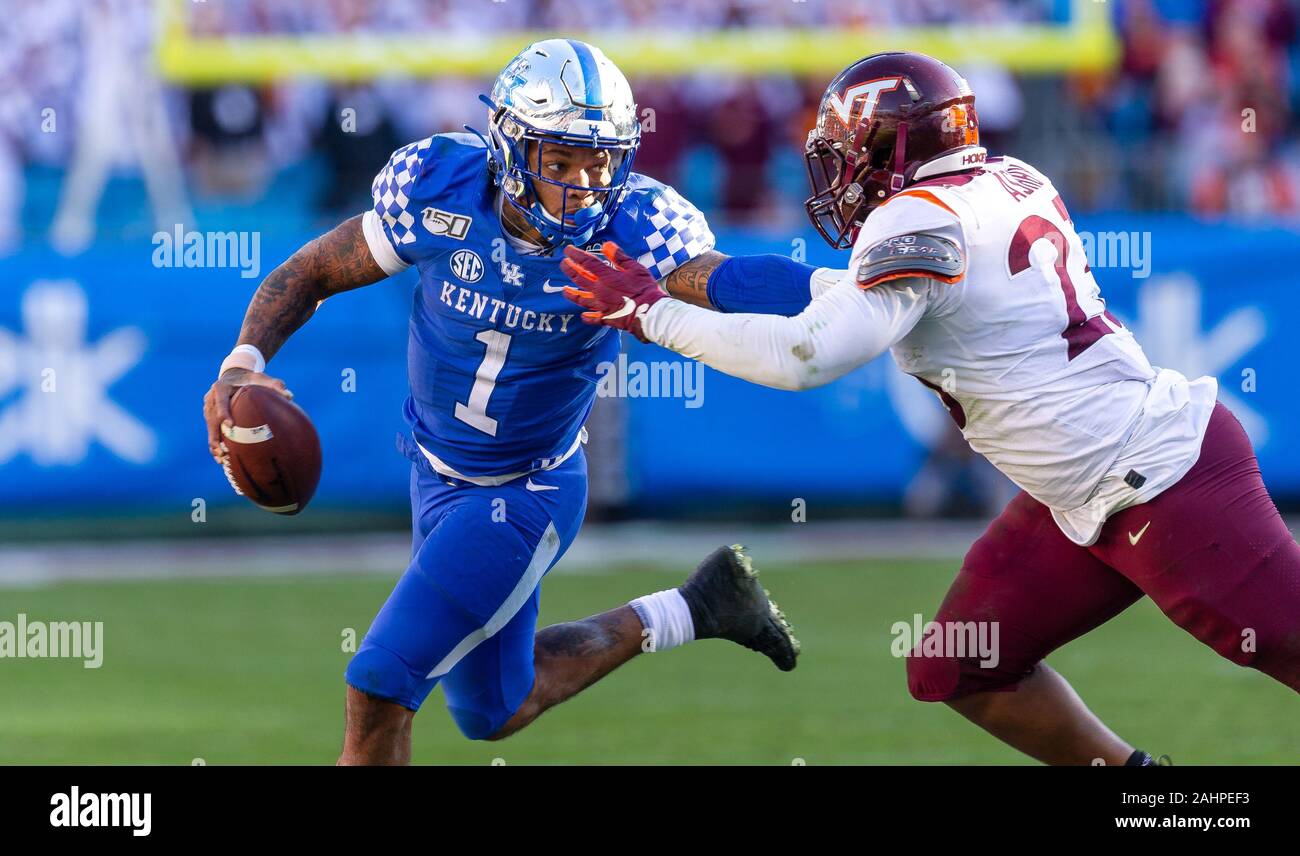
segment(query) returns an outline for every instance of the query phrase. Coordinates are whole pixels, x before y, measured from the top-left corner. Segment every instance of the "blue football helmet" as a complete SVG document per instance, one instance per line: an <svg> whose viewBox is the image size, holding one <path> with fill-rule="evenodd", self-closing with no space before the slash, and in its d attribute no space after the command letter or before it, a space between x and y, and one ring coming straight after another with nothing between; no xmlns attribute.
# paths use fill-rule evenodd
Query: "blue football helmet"
<svg viewBox="0 0 1300 856"><path fill-rule="evenodd" d="M565 244L584 244L610 221L619 206L640 140L641 130L631 89L623 73L596 47L573 39L551 39L533 43L510 62L495 82L490 96L479 96L489 108L487 144L495 183L502 189L505 200L539 230L552 251ZM608 149L612 179L608 187L588 187L562 182L540 174L543 147L549 144ZM569 192L597 195L594 204L558 219L543 207L534 186L539 181L563 188L561 212L569 210ZM537 143L532 164L525 157L529 140Z"/></svg>

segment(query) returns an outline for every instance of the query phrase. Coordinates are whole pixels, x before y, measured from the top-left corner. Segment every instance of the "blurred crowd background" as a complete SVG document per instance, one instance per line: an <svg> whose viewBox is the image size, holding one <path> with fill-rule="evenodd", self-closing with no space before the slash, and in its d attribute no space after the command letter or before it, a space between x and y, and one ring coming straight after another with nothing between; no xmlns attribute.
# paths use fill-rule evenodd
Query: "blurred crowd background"
<svg viewBox="0 0 1300 856"><path fill-rule="evenodd" d="M183 220L192 206L264 203L285 226L321 225L364 206L371 178L393 148L428 134L483 123L477 93L488 91L490 78L395 79L352 86L305 80L190 88L156 82L149 67L158 27L151 0L12 0L0 23L0 253L18 247L25 232L49 231L55 246L76 251L101 230L127 229L151 201L161 223ZM1300 57L1295 0L1114 0L1105 4L1123 48L1120 62L1107 73L1018 75L992 64L966 65L989 148L1026 158L1053 176L1074 210L1190 211L1203 216L1290 218L1300 213L1300 149L1297 144ZM670 39L673 32L752 27L872 27L943 24L957 33L974 24L1050 23L1069 13L1065 0L875 0L869 3L816 0L591 0L579 3L556 0L332 0L304 3L283 0L189 3L189 28L197 35L372 33L429 34L432 51L440 38L471 39L514 31L643 31ZM806 188L800 150L826 79L774 74L758 77L702 76L685 67L677 77L632 80L638 102L654 114L638 169L675 185L723 223L785 227L800 214ZM113 210L94 213L106 180L144 177L139 207L122 191ZM51 109L62 134L32 119ZM355 126L345 130L338 117L347 106L354 109Z"/></svg>

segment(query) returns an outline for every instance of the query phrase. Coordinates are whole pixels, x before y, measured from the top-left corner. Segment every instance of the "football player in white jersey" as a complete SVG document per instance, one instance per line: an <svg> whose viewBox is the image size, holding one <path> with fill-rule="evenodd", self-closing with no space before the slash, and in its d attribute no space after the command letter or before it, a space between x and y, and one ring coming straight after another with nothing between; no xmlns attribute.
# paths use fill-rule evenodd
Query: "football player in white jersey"
<svg viewBox="0 0 1300 856"><path fill-rule="evenodd" d="M833 247L852 250L848 271L839 277L814 276L796 314L756 314L782 302L766 293L748 306L743 293L667 296L644 269L611 243L602 248L608 263L571 247L565 266L586 321L619 327L728 373L773 387L798 390L827 384L890 349L897 366L937 392L970 445L1023 489L972 548L936 616L938 623L997 622L1001 649L994 665L975 656L916 650L908 660L909 689L918 700L943 701L1012 746L1046 763L1149 765L1152 758L1112 733L1042 658L1147 595L1176 623L1231 661L1259 669L1300 692L1300 552L1263 485L1250 442L1231 413L1216 399L1217 381L1152 367L1130 331L1107 311L1064 203L1048 178L1021 160L989 156L980 145L974 97L965 80L945 64L920 54L893 52L869 56L844 70L827 89L805 151L813 193L806 206L815 227Z"/></svg>

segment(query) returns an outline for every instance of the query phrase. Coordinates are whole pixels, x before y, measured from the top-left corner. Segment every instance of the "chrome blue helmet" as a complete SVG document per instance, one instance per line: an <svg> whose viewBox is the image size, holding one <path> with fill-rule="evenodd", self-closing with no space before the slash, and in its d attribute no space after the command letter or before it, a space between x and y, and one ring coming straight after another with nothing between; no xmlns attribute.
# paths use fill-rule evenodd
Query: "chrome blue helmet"
<svg viewBox="0 0 1300 856"><path fill-rule="evenodd" d="M618 209L639 143L641 130L631 89L623 73L596 47L573 39L551 39L533 43L513 59L497 79L489 97L480 97L489 107L487 143L495 182L508 202L536 227L553 248L566 243L583 244L608 223ZM588 187L562 182L540 174L541 154L546 144L608 149L612 179L608 187ZM594 204L558 219L544 208L535 189L537 181L563 189L561 213L569 210L569 192L596 195ZM526 158L528 141L537 143L532 164Z"/></svg>

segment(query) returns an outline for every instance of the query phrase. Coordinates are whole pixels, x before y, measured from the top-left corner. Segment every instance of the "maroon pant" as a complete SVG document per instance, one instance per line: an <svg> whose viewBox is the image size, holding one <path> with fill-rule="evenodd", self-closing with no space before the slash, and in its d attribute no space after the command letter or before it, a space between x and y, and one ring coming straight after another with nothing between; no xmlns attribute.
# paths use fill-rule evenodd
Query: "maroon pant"
<svg viewBox="0 0 1300 856"><path fill-rule="evenodd" d="M1197 464L1176 484L1149 502L1120 511L1107 521L1095 546L1082 548L1065 538L1045 506L1021 492L973 545L934 620L941 622L998 621L999 660L984 668L978 656L910 657L907 664L910 691L918 700L941 701L983 691L1013 688L1049 652L1102 624L1146 594L1174 622L1228 660L1257 669L1300 692L1300 551L1265 488L1249 439L1232 413L1220 403L1211 416Z"/></svg>

